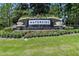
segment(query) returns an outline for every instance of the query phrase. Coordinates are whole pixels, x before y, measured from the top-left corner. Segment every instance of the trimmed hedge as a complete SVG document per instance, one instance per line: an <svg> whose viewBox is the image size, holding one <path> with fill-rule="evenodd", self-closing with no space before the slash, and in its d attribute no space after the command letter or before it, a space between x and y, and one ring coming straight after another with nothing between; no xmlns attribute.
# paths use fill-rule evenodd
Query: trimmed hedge
<svg viewBox="0 0 79 59"><path fill-rule="evenodd" d="M31 30L27 31L28 30L24 31L20 31L22 30L17 31L13 31L11 28L10 30L4 29L5 30L1 30L0 33L0 37L3 38L23 38L21 37L27 38L38 37L51 36L57 36L66 34L79 33L79 29L67 30L34 30L36 31Z"/></svg>
<svg viewBox="0 0 79 59"><path fill-rule="evenodd" d="M62 35L75 33L79 33L79 29L76 29L72 30L51 30L45 31L39 30L41 31L31 31L30 33L26 32L28 33L23 37L27 38L36 37L38 37L51 36L57 36Z"/></svg>
<svg viewBox="0 0 79 59"><path fill-rule="evenodd" d="M12 32L6 31L0 31L0 37L5 38L20 38L24 36L25 34L25 32L21 32L13 31Z"/></svg>

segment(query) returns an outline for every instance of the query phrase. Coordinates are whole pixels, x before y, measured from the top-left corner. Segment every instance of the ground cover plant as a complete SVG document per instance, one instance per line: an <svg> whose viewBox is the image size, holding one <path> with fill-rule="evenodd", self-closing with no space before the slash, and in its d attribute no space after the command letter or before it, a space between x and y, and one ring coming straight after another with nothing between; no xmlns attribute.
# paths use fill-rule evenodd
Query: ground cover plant
<svg viewBox="0 0 79 59"><path fill-rule="evenodd" d="M41 56L79 56L79 34L72 34L70 35L56 36L51 37L53 36L49 37L41 37L37 38L39 37L34 38L30 38L26 39L28 38L21 39L23 38L19 39L3 39L5 40L1 39L3 40L0 39L0 55L10 55L8 56L12 55L13 57L13 55L20 56L21 55L22 56L23 55L28 56L26 55L35 56L33 55L38 56L36 55Z"/></svg>

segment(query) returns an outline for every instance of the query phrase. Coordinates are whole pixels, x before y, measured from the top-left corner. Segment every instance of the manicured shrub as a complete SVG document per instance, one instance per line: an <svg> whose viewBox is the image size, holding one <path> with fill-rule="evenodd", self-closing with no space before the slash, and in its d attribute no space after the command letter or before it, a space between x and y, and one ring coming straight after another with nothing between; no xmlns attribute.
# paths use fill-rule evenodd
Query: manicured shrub
<svg viewBox="0 0 79 59"><path fill-rule="evenodd" d="M10 32L13 31L13 28L9 27L5 28L2 30L6 31Z"/></svg>
<svg viewBox="0 0 79 59"><path fill-rule="evenodd" d="M0 32L0 37L5 38L20 38L24 37L27 38L38 37L51 36L57 36L62 35L75 33L79 33L79 29L75 29L71 30L72 29L66 30L46 30L32 31L33 30L26 31L28 30L24 31L16 31L10 30L10 31L6 29L2 30Z"/></svg>

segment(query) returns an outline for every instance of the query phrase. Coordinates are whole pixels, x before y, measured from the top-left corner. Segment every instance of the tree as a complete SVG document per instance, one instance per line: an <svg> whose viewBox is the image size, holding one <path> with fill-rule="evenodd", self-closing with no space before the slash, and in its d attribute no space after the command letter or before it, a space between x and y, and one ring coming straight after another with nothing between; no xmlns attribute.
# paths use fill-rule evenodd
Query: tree
<svg viewBox="0 0 79 59"><path fill-rule="evenodd" d="M0 20L2 20L2 24L4 27L9 26L11 25L10 20L11 22L11 14L12 10L11 12L12 8L12 4L8 3L10 4L4 3L6 4L2 4L0 8L0 13L1 13L0 17L1 15Z"/></svg>
<svg viewBox="0 0 79 59"><path fill-rule="evenodd" d="M37 14L41 15L43 14L43 15L48 13L50 9L50 4L48 3L32 3L31 2L30 7L33 11L33 13L32 11L33 15L39 15Z"/></svg>
<svg viewBox="0 0 79 59"><path fill-rule="evenodd" d="M17 9L23 10L27 10L25 9L29 8L29 4L27 3L19 3Z"/></svg>
<svg viewBox="0 0 79 59"><path fill-rule="evenodd" d="M60 17L60 11L59 4L55 3L56 4L51 4L51 5L50 9L49 14L57 17Z"/></svg>
<svg viewBox="0 0 79 59"><path fill-rule="evenodd" d="M77 26L79 23L78 18L79 18L78 14L79 16L78 10L79 12L79 4L69 3L67 4L66 4L65 8L65 12L68 17L68 20L66 22L69 27L69 25L72 26Z"/></svg>

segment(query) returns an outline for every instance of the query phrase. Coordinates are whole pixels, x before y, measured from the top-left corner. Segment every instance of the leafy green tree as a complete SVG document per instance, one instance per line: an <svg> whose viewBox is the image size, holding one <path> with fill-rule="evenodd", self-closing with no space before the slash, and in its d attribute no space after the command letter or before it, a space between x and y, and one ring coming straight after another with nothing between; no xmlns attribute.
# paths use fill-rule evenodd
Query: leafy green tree
<svg viewBox="0 0 79 59"><path fill-rule="evenodd" d="M0 7L0 15L1 13L0 18L1 22L4 27L9 26L11 25L10 21L11 23L11 14L12 10L11 12L12 8L12 4L8 3L9 4L5 3L1 5L3 6Z"/></svg>
<svg viewBox="0 0 79 59"><path fill-rule="evenodd" d="M51 5L50 9L49 14L57 17L60 17L60 9L58 4L51 4Z"/></svg>
<svg viewBox="0 0 79 59"><path fill-rule="evenodd" d="M48 13L50 9L50 3L32 3L31 2L30 7L33 11L33 13L32 11L33 15L39 15L37 14L42 15L43 15Z"/></svg>
<svg viewBox="0 0 79 59"><path fill-rule="evenodd" d="M71 26L75 26L79 25L79 19L78 21L79 15L78 17L79 13L78 10L79 12L79 4L71 3L67 3L69 4L66 4L65 8L65 12L68 17L68 20L66 22L68 26L70 25Z"/></svg>

